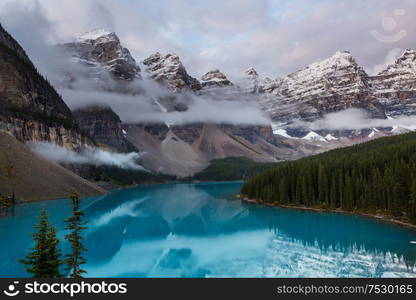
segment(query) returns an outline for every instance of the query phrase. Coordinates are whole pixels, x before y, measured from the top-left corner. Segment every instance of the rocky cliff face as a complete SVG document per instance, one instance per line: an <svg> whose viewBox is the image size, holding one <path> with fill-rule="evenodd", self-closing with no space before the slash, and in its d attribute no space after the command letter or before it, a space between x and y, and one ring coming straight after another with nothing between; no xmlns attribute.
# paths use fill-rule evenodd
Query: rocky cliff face
<svg viewBox="0 0 416 300"><path fill-rule="evenodd" d="M311 121L321 118L323 114L343 110L352 107L366 109L374 118L385 118L384 108L375 97L369 82L369 77L361 67L357 64L355 60L349 52L337 52L335 55L325 60L312 64L301 70L284 77L273 80L263 80L258 82L255 88L258 92L263 93L262 104L266 112L270 115L272 119L278 122L290 123L294 120Z"/></svg>
<svg viewBox="0 0 416 300"><path fill-rule="evenodd" d="M376 96L385 107L387 115L393 117L404 115L412 115L416 114L416 51L409 49L407 49L392 65L388 66L386 70L382 71L378 75L371 78L372 85Z"/></svg>
<svg viewBox="0 0 416 300"><path fill-rule="evenodd" d="M0 26L0 129L11 134L21 141L46 141L67 147L73 149L77 149L83 145L93 144L91 140L82 134L78 127L77 123L68 107L50 84L37 71L35 67L17 42Z"/></svg>
<svg viewBox="0 0 416 300"><path fill-rule="evenodd" d="M215 69L208 72L201 77L201 83L202 87L222 87L229 86L233 85L224 74L217 69Z"/></svg>
<svg viewBox="0 0 416 300"><path fill-rule="evenodd" d="M187 72L185 68L177 55L169 54L163 55L157 52L142 61L143 65L145 66L145 71L149 73L151 78L157 81L167 85L171 90L175 91L179 91L183 89L188 89L194 91L201 90L201 85L198 80L190 76Z"/></svg>
<svg viewBox="0 0 416 300"><path fill-rule="evenodd" d="M115 79L128 80L132 80L136 78L140 78L140 69L133 57L131 55L128 49L122 46L118 37L114 32L111 32L100 29L85 33L85 34L79 37L73 42L60 45L70 52L71 55L82 63L90 66L101 67L109 71Z"/></svg>
<svg viewBox="0 0 416 300"><path fill-rule="evenodd" d="M127 134L124 130L119 116L109 107L94 105L96 106L91 106L81 109L77 109L72 113L78 122L81 129L83 130L97 142L118 150L126 152L132 148L126 137Z"/></svg>

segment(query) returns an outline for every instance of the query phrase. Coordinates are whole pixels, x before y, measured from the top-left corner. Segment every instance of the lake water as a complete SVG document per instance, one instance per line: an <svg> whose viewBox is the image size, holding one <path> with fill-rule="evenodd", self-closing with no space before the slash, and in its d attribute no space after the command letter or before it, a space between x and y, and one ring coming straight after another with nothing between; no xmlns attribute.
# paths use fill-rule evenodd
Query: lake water
<svg viewBox="0 0 416 300"><path fill-rule="evenodd" d="M89 277L416 277L416 246L408 243L416 239L416 232L362 217L343 214L312 212L256 206L242 203L233 197L241 188L242 182L225 183L175 184L145 186L117 191L105 196L83 199L82 206L89 223L85 236L85 244L88 250L85 254L88 262L85 267ZM25 255L31 245L32 226L37 222L40 209L44 207L50 212L52 222L58 227L60 239L65 233L63 219L70 214L70 200L55 200L22 205L15 207L8 217L0 218L0 277L20 277L28 275L17 261ZM64 243L63 248L64 253L68 245Z"/></svg>

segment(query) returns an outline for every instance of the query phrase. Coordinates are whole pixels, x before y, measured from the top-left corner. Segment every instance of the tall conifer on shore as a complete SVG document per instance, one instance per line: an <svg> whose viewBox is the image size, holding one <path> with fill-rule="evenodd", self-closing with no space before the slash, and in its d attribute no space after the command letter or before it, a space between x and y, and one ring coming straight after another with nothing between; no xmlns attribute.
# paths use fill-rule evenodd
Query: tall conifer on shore
<svg viewBox="0 0 416 300"><path fill-rule="evenodd" d="M59 270L61 263L61 252L59 248L59 240L56 236L56 229L53 225L49 223L47 211L42 209L40 216L39 223L33 227L39 230L33 234L35 245L31 250L33 251L27 255L25 259L18 260L26 266L26 271L32 274L34 278L59 278L62 276Z"/></svg>
<svg viewBox="0 0 416 300"><path fill-rule="evenodd" d="M65 262L66 266L66 270L71 278L82 278L82 274L87 272L80 267L86 263L86 259L81 255L86 250L82 243L83 241L82 233L80 233L88 227L83 226L87 223L83 219L84 213L80 209L80 200L79 196L74 192L71 197L72 203L72 216L64 220L68 225L64 228L70 231L70 234L65 235L65 239L68 240L71 246L71 253L66 256Z"/></svg>

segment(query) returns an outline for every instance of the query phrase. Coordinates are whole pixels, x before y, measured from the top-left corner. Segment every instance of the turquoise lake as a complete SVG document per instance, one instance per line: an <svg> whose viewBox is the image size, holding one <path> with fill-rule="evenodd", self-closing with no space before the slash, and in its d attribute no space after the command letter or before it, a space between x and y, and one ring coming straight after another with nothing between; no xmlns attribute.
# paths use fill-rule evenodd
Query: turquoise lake
<svg viewBox="0 0 416 300"><path fill-rule="evenodd" d="M416 231L362 217L345 214L311 212L288 209L264 207L242 203L233 196L239 192L242 182L179 184L152 185L120 190L104 196L83 199L82 206L89 223L85 238L88 277L416 277L416 246L409 243L416 240ZM70 214L70 200L55 200L19 205L9 212L9 216L0 218L0 277L21 277L28 276L18 259L23 258L32 244L31 240L32 226L37 223L40 209L44 207L49 211L51 221L58 227L60 239L65 235L63 219ZM64 243L62 247L65 253L68 245Z"/></svg>

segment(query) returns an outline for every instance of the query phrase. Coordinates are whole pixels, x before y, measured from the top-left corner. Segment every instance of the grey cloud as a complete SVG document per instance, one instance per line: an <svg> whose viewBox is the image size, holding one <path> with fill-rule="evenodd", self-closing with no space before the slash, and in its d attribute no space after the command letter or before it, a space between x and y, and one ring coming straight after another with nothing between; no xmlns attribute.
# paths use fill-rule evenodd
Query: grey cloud
<svg viewBox="0 0 416 300"><path fill-rule="evenodd" d="M52 30L57 34L51 34L50 38L62 41L95 27L106 26L118 32L121 38L139 60L158 50L162 52L175 52L180 55L190 73L198 76L215 66L222 70L235 81L248 66L253 66L262 74L274 77L292 72L317 60L325 58L339 50L349 50L369 72L373 71L376 65L382 65L387 55L394 48L402 49L416 47L415 0L386 0L380 1L360 0L338 1L327 0L315 1L299 0L287 2L263 0L258 1L240 0L222 1L218 0L204 1L179 0L171 1L131 1L87 0L83 1L65 0L12 1L5 0L0 15L5 25L10 25L19 17L23 23L31 23L32 19L24 15L9 15L13 7L24 6L20 3L38 3L39 11L44 11L43 17L53 23ZM406 30L406 36L394 43L384 43L371 35L372 29L387 37L401 30ZM396 26L387 30L381 25L384 17L393 18ZM403 9L406 15L394 15L395 9ZM33 29L37 26L28 26L20 30ZM12 33L22 35L15 29Z"/></svg>
<svg viewBox="0 0 416 300"><path fill-rule="evenodd" d="M98 148L90 149L86 149L78 153L56 145L44 142L39 142L30 144L31 149L48 160L60 163L83 164L90 164L100 166L104 165L111 166L116 166L125 169L141 170L145 171L145 169L137 163L140 157L138 153L134 152L128 153L119 153L103 150Z"/></svg>
<svg viewBox="0 0 416 300"><path fill-rule="evenodd" d="M249 97L232 100L222 100L214 99L209 96L196 96L188 95L192 101L188 105L188 110L184 112L166 112L160 111L159 107L147 96L137 95L126 95L104 92L93 90L76 90L66 89L61 91L62 95L71 104L71 108L75 109L92 104L105 104L111 107L121 118L126 123L154 123L181 124L201 122L206 122L236 124L249 124L266 125L270 124L270 120L265 116L255 101Z"/></svg>
<svg viewBox="0 0 416 300"><path fill-rule="evenodd" d="M403 116L398 118L378 119L372 119L370 115L366 111L361 109L353 108L325 115L322 119L317 120L313 122L296 122L294 126L302 126L314 130L318 130L322 129L327 130L334 130L357 129L367 128L388 127L393 127L397 126L413 130L416 129L416 116Z"/></svg>

